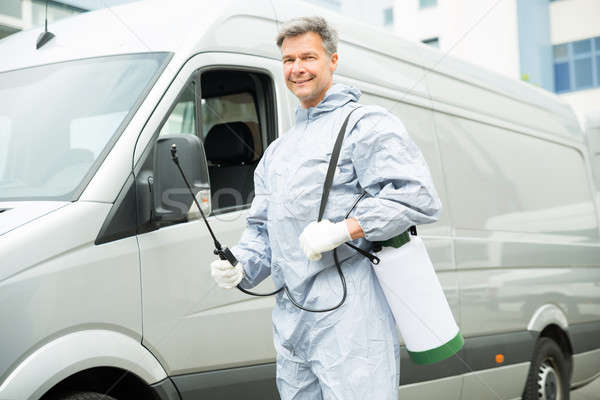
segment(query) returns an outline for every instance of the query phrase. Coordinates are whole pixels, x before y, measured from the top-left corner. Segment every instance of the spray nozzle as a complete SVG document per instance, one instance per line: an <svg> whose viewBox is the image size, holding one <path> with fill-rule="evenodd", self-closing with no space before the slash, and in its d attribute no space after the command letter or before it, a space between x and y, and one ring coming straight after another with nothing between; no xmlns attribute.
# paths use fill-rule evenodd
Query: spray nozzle
<svg viewBox="0 0 600 400"><path fill-rule="evenodd" d="M176 144L172 144L170 149L172 160L177 163L178 162L178 158L176 152L177 154L177 148Z"/></svg>

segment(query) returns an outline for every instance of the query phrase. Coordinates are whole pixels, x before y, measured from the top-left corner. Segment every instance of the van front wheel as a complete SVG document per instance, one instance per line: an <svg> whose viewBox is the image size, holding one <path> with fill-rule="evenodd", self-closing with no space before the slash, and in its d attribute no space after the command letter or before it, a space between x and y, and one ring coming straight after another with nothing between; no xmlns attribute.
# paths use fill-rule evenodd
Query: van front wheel
<svg viewBox="0 0 600 400"><path fill-rule="evenodd" d="M542 337L537 342L535 347L532 361L523 395L523 400L569 400L569 388L567 364L564 356L559 346L551 338Z"/></svg>

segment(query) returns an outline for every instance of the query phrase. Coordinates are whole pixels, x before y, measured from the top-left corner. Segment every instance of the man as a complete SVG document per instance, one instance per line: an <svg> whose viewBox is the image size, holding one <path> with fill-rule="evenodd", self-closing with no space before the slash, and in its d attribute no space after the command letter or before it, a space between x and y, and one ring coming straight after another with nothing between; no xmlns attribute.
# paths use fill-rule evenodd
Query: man
<svg viewBox="0 0 600 400"><path fill-rule="evenodd" d="M308 308L323 309L336 305L342 297L342 286L333 259L331 250L350 240L363 249L370 249L373 241L382 241L400 234L415 224L431 223L438 219L441 207L425 160L399 120L383 108L376 106L360 106L350 117L323 220L317 223L323 183L336 137L345 118L357 105L360 91L352 87L333 83L333 74L337 67L337 34L322 17L293 19L284 25L276 39L281 51L286 86L300 99L301 106L296 108L296 126L269 146L255 171L255 196L247 220L247 227L239 243L231 250L239 261L236 267L219 259L211 264L213 276L221 287L231 288L240 283L243 288L253 288L270 274L277 288L285 284L296 301ZM347 284L347 299L339 309L324 313L305 312L294 306L283 292L278 293L273 313L274 342L277 353L277 385L282 399L397 399L399 380L399 346L395 322L369 260L347 246L340 246L338 255ZM364 189L369 194L358 203L350 218L343 220L344 215Z"/></svg>

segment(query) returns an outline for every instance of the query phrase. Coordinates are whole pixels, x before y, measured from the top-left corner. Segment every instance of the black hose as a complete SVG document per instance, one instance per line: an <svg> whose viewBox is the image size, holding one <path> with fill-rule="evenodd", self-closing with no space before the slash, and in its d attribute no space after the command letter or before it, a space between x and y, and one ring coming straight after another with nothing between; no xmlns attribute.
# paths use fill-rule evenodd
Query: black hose
<svg viewBox="0 0 600 400"><path fill-rule="evenodd" d="M304 307L296 301L285 284L283 287L287 296L292 304L304 311L312 312L316 313L333 311L343 305L347 296L347 287L345 277L343 274L337 253L337 247L333 251L333 256L335 264L337 270L342 284L343 292L342 297L339 303L332 307L318 310ZM360 253L370 258L373 263L373 259L369 256L375 257L377 264L380 260L375 256L370 255L369 253L351 244L346 242L346 244ZM349 215L361 199L367 194L364 190L363 192L354 202L346 214L344 219L347 219Z"/></svg>
<svg viewBox="0 0 600 400"><path fill-rule="evenodd" d="M278 293L283 290L293 305L304 311L317 313L333 311L343 305L347 296L347 287L345 278L343 274L337 253L337 248L333 250L333 254L335 265L341 280L343 291L342 297L339 303L335 306L320 310L307 308L299 304L294 298L285 284L275 291L268 293L256 293L243 288L238 284L236 287L242 292L249 295L261 297L271 296ZM203 219L211 235L215 245L215 252L222 260L228 260L234 267L238 261L227 247L223 249L221 245L216 238L195 196L176 155L177 151L176 145L174 143L170 149L172 159L181 174L193 200L198 208ZM345 244L359 252L361 254L369 258L373 263L377 264L380 260L366 251L346 242ZM346 214L345 219L347 219L350 213L361 199L367 194L364 191L354 202L350 209Z"/></svg>

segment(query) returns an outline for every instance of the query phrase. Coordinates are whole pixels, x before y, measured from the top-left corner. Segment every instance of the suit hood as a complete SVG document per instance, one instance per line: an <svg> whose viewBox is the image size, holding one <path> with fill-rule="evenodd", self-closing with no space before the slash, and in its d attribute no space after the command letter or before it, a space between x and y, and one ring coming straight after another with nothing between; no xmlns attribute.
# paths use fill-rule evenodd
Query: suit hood
<svg viewBox="0 0 600 400"><path fill-rule="evenodd" d="M354 87L337 83L339 84L333 84L327 91L321 102L314 107L304 108L299 104L296 108L296 123L310 119L314 119L324 114L343 106L349 102L353 101L357 102L361 95L361 91Z"/></svg>

